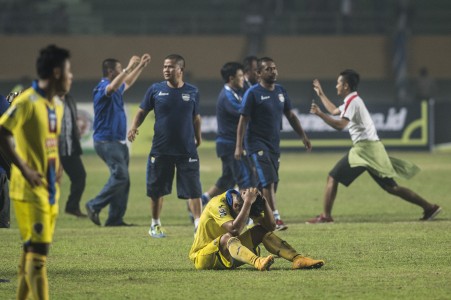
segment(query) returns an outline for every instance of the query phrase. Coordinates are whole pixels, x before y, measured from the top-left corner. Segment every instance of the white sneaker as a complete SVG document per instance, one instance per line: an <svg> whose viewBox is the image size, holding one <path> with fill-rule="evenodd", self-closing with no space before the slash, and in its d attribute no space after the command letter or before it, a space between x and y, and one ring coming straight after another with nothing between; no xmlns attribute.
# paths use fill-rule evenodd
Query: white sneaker
<svg viewBox="0 0 451 300"><path fill-rule="evenodd" d="M156 238L162 238L166 237L166 233L165 235L163 228L161 226L157 224L158 225L151 226L148 232L151 237Z"/></svg>

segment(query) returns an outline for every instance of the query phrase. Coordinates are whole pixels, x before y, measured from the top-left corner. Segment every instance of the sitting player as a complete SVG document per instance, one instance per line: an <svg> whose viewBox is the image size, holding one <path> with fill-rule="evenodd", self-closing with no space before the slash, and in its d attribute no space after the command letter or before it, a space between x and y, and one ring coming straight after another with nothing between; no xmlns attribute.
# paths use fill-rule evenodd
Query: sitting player
<svg viewBox="0 0 451 300"><path fill-rule="evenodd" d="M259 256L259 250L258 246L261 242L269 252L292 262L292 269L308 269L319 268L324 265L324 260L315 260L301 255L287 243L273 233L276 227L275 220L269 205L256 188L245 189L240 193L234 190L230 190L211 199L203 211L194 241L189 256L197 269L233 269L247 263L261 271L269 270L274 261L273 254L266 257ZM241 233L245 227L249 216L254 220L255 226Z"/></svg>

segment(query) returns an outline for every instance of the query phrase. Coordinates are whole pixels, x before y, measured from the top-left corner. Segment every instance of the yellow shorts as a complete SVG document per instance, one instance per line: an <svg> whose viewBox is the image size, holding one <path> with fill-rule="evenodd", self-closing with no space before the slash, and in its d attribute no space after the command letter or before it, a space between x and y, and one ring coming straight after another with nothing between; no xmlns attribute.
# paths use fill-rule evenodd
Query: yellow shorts
<svg viewBox="0 0 451 300"><path fill-rule="evenodd" d="M49 205L48 199L37 199L29 201L19 200L13 199L16 218L22 239L25 243L29 242L34 243L51 243L52 241L55 228L56 218L58 214L58 201L53 205Z"/></svg>
<svg viewBox="0 0 451 300"><path fill-rule="evenodd" d="M198 252L194 262L196 269L201 270L207 270L212 269L217 270L230 269L234 269L244 264L239 261L234 260L230 261L222 254L219 248L220 240L222 236L221 235L208 244ZM257 253L252 242L252 240L249 229L242 234L238 238L244 246L245 246L255 253Z"/></svg>

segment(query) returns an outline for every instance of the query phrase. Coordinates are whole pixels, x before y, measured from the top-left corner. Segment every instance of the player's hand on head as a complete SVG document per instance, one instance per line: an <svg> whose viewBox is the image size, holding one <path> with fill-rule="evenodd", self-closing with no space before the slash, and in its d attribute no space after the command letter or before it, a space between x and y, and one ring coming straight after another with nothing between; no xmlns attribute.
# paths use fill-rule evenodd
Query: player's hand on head
<svg viewBox="0 0 451 300"><path fill-rule="evenodd" d="M245 190L241 193L242 199L243 197L244 202L249 202L250 204L254 203L256 199L259 192L257 188L249 188Z"/></svg>

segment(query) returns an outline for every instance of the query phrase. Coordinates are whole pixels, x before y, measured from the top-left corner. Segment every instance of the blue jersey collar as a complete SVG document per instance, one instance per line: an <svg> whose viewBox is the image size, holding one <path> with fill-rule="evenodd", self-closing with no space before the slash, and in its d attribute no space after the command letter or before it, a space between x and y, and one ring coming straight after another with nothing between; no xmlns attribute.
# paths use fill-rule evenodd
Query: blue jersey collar
<svg viewBox="0 0 451 300"><path fill-rule="evenodd" d="M46 98L46 92L42 89L39 87L38 82L39 81L35 80L32 82L32 86L34 90L44 98Z"/></svg>

